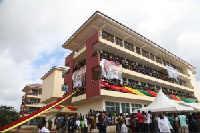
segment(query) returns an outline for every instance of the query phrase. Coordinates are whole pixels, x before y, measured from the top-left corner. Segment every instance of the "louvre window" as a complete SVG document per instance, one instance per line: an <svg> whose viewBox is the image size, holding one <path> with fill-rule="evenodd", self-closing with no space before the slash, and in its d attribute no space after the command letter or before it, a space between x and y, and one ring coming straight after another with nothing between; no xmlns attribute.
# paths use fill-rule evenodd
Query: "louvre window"
<svg viewBox="0 0 200 133"><path fill-rule="evenodd" d="M114 35L111 34L104 31L102 31L102 38L108 40L106 41L110 41L114 43Z"/></svg>
<svg viewBox="0 0 200 133"><path fill-rule="evenodd" d="M142 50L142 54L144 57L149 58L149 53L146 51Z"/></svg>
<svg viewBox="0 0 200 133"><path fill-rule="evenodd" d="M129 50L132 51L134 51L133 45L125 41L124 43L124 47Z"/></svg>
<svg viewBox="0 0 200 133"><path fill-rule="evenodd" d="M158 57L156 57L156 62L157 62L161 64L162 64L162 60Z"/></svg>
<svg viewBox="0 0 200 133"><path fill-rule="evenodd" d="M67 72L62 72L62 78L64 78L66 73Z"/></svg>
<svg viewBox="0 0 200 133"><path fill-rule="evenodd" d="M116 44L122 46L123 46L122 41L123 40L117 37L116 38Z"/></svg>
<svg viewBox="0 0 200 133"><path fill-rule="evenodd" d="M62 91L68 92L68 85L62 85L61 90Z"/></svg>
<svg viewBox="0 0 200 133"><path fill-rule="evenodd" d="M150 54L150 59L154 61L155 61L154 55L152 54Z"/></svg>
<svg viewBox="0 0 200 133"><path fill-rule="evenodd" d="M140 48L136 47L136 52L139 54L141 54Z"/></svg>

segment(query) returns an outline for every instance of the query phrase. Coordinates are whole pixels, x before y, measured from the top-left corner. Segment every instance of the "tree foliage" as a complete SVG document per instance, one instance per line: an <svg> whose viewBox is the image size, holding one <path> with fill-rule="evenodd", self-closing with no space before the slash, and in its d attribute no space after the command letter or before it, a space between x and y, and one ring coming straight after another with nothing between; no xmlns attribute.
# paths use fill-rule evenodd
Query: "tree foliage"
<svg viewBox="0 0 200 133"><path fill-rule="evenodd" d="M18 120L19 117L18 112L13 108L15 107L4 106L0 106L0 127L1 127L17 120Z"/></svg>

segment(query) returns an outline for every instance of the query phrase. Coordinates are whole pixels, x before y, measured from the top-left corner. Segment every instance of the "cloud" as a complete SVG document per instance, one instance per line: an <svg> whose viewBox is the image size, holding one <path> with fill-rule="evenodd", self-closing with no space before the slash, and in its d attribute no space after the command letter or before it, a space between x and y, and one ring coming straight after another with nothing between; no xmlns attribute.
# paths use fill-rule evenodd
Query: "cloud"
<svg viewBox="0 0 200 133"><path fill-rule="evenodd" d="M64 50L61 46L96 10L98 10L115 19L164 47L197 67L197 75L199 74L200 64L197 60L200 56L198 50L200 27L199 25L200 19L198 15L200 7L199 1L195 1L163 0L164 1L156 0L128 0L124 1L120 0L103 0L99 1L87 0L83 1L49 0L42 0L38 2L34 0L28 0L9 1L5 0L0 2L0 19L1 17L0 26L0 75L4 75L0 77L0 90L2 93L0 97L0 105L5 104L13 106L18 110L21 103L21 97L23 94L21 91L25 85L37 82L41 82L40 78L44 74L54 65L64 65L64 58L71 52L68 50ZM200 77L197 76L198 84L200 80Z"/></svg>

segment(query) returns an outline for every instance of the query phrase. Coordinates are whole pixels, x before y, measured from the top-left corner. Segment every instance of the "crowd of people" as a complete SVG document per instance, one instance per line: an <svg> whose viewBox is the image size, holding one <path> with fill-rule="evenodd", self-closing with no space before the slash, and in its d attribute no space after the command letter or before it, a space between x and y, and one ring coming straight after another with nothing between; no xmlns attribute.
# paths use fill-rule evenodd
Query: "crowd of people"
<svg viewBox="0 0 200 133"><path fill-rule="evenodd" d="M186 85L185 81L180 80L178 83L174 78L170 78L167 74L156 70L146 66L144 66L140 64L135 62L128 59L126 59L117 55L115 55L111 53L104 51L96 51L95 50L94 55L98 53L100 54L100 58L103 59L104 59L115 62L123 65L122 66L122 67L127 69L141 73L147 75L160 79L170 82L183 85L185 86Z"/></svg>
<svg viewBox="0 0 200 133"><path fill-rule="evenodd" d="M111 112L107 113L104 111L95 111L90 109L86 115L79 114L62 116L56 117L56 118L53 123L50 119L47 123L48 130L45 126L46 121L44 119L38 126L40 130L52 131L52 125L56 126L56 131L64 133L64 132L75 133L73 132L81 133L85 133L94 131L93 129L99 130L99 132L106 132L108 126L111 126L115 128L117 133L134 133L138 132L157 133L164 132L181 133L185 133L189 132L193 133L200 132L200 113L151 113L151 111L145 112L140 112L140 110L139 109L137 113L120 113L120 114L116 112L111 113Z"/></svg>

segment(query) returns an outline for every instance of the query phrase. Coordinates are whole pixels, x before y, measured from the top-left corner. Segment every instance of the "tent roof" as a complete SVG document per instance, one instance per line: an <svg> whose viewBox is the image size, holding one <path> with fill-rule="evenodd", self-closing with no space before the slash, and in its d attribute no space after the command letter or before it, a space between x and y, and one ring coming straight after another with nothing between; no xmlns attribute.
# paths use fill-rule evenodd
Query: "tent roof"
<svg viewBox="0 0 200 133"><path fill-rule="evenodd" d="M141 108L140 110L143 111L149 111L149 110L153 112L158 112L165 111L169 112L178 111L191 111L195 110L191 107L186 107L178 104L168 98L162 91L161 89L158 93L157 97L154 100L149 106Z"/></svg>
<svg viewBox="0 0 200 133"><path fill-rule="evenodd" d="M199 111L200 109L200 105L199 105L196 103L188 103L182 102L178 104L183 105L185 106L194 108L194 109Z"/></svg>

